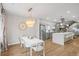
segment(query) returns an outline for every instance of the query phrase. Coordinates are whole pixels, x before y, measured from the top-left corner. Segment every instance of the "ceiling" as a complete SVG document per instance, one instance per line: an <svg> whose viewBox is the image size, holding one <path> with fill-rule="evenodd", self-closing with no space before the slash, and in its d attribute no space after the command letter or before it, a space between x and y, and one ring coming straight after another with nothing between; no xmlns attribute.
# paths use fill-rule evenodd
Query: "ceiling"
<svg viewBox="0 0 79 59"><path fill-rule="evenodd" d="M18 15L23 17L27 17L28 16L28 12L27 12L29 8L33 8L32 13L33 16L36 17L40 17L41 18L42 17L47 19L51 19L49 18L53 19L57 18L61 16L65 17L68 18L66 17L75 18L75 17L79 18L79 4L77 3L69 3L71 4L65 3L3 3L4 8L5 8L7 13L12 13L10 14Z"/></svg>

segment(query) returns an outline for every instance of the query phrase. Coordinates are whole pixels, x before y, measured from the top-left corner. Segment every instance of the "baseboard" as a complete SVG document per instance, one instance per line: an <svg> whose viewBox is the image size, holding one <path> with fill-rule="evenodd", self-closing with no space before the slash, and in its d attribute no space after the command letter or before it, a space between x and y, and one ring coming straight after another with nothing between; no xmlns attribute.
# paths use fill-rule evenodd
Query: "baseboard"
<svg viewBox="0 0 79 59"><path fill-rule="evenodd" d="M11 43L7 45L9 46L17 44L20 44L20 42L15 42L17 43Z"/></svg>

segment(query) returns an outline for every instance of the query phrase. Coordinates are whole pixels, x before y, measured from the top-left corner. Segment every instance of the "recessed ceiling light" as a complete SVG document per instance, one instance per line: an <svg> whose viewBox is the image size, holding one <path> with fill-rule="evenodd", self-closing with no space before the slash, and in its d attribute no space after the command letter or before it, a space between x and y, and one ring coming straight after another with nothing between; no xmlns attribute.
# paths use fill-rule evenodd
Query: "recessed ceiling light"
<svg viewBox="0 0 79 59"><path fill-rule="evenodd" d="M70 14L71 12L69 10L65 13Z"/></svg>
<svg viewBox="0 0 79 59"><path fill-rule="evenodd" d="M72 16L74 18L77 16Z"/></svg>

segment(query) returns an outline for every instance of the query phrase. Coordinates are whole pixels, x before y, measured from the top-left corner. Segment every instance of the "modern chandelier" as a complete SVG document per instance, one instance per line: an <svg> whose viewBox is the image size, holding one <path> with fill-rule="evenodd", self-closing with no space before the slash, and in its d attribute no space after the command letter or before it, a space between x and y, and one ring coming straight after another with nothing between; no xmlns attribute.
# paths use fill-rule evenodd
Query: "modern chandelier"
<svg viewBox="0 0 79 59"><path fill-rule="evenodd" d="M28 9L28 12L29 16L26 21L25 23L27 27L33 27L35 23L35 18L32 17L32 8Z"/></svg>
<svg viewBox="0 0 79 59"><path fill-rule="evenodd" d="M19 28L20 26L20 30L25 30L27 28L32 28L35 24L35 19L32 15L32 8L29 8L28 11L28 17L25 21L20 23Z"/></svg>

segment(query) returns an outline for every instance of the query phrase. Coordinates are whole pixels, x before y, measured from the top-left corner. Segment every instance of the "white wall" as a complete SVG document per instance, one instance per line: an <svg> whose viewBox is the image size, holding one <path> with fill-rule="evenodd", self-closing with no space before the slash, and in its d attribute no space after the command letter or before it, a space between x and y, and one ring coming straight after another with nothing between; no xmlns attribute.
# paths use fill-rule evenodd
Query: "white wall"
<svg viewBox="0 0 79 59"><path fill-rule="evenodd" d="M1 15L1 5L0 7L0 17Z"/></svg>
<svg viewBox="0 0 79 59"><path fill-rule="evenodd" d="M16 44L16 43L19 43L19 40L18 39L20 36L23 35L23 34L30 35L31 34L31 35L37 36L39 38L39 31L38 30L40 29L38 27L39 25L38 25L39 23L38 23L38 20L37 22L33 28L28 28L27 29L23 31L19 29L19 24L23 21L27 19L16 15L8 14L8 17L7 17L7 39L8 39L8 43L10 46L11 44ZM32 33L32 34L31 33Z"/></svg>
<svg viewBox="0 0 79 59"><path fill-rule="evenodd" d="M2 21L2 17L0 15L0 42L4 41L2 40L3 38L3 28Z"/></svg>

